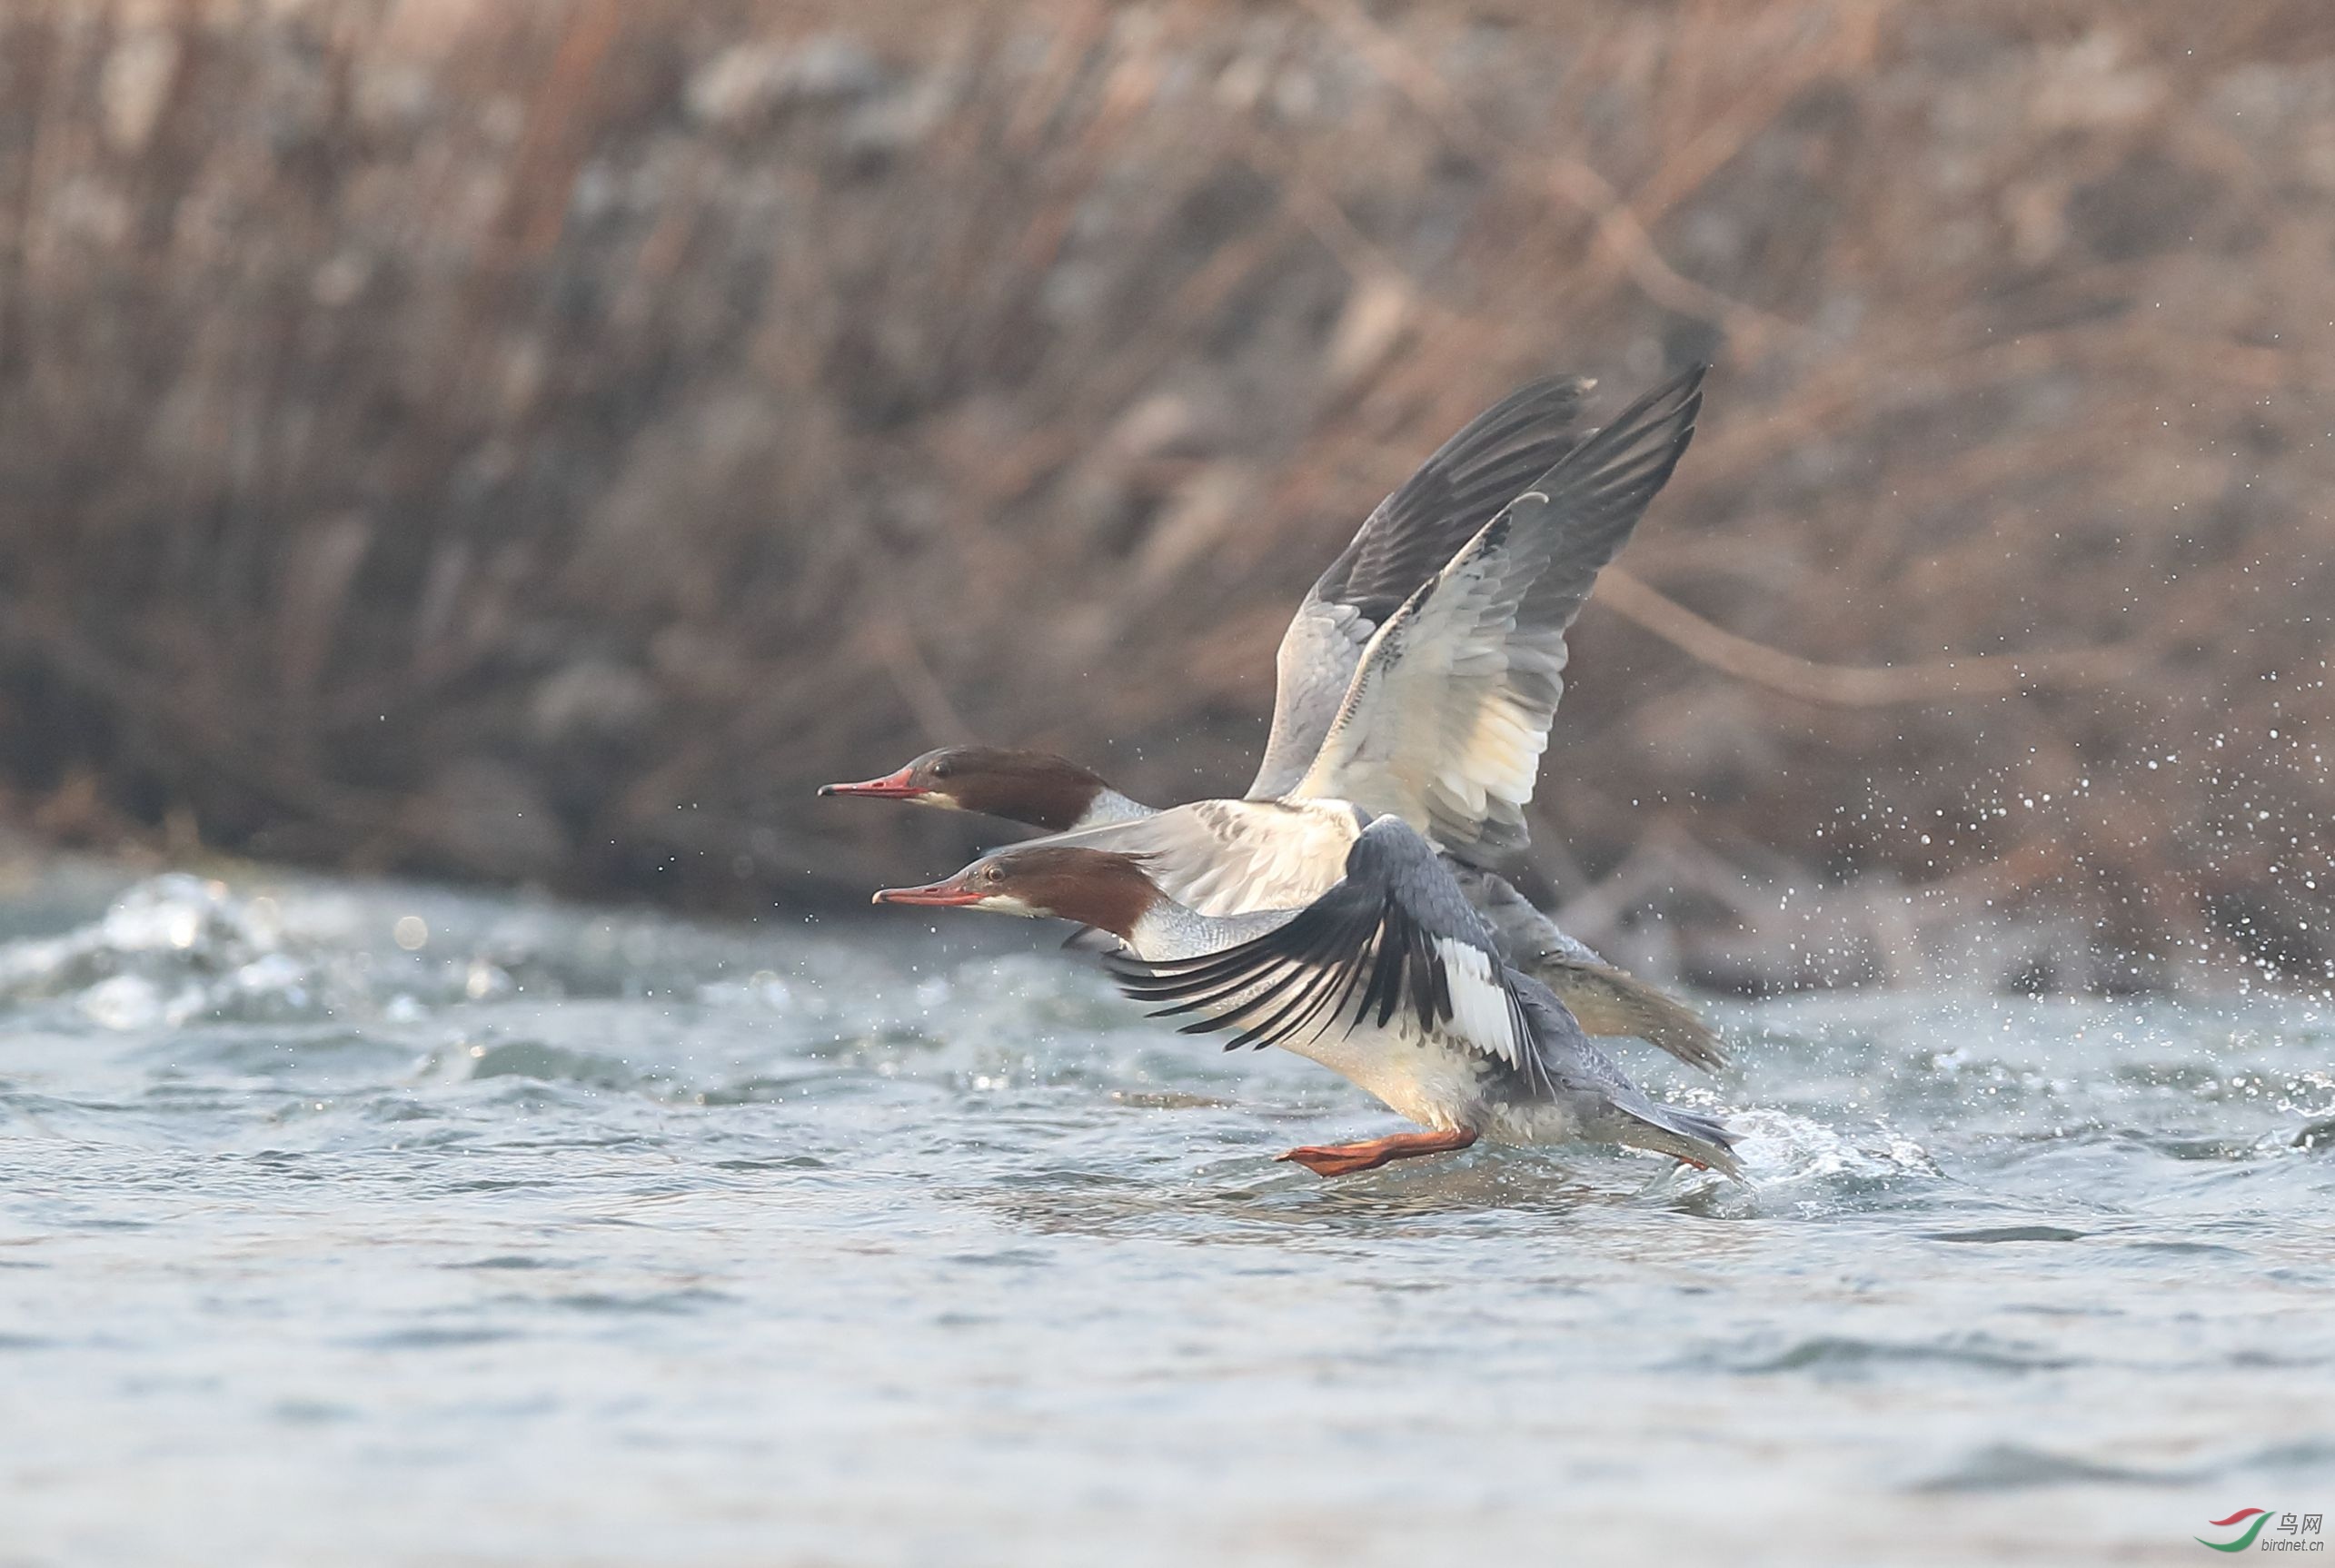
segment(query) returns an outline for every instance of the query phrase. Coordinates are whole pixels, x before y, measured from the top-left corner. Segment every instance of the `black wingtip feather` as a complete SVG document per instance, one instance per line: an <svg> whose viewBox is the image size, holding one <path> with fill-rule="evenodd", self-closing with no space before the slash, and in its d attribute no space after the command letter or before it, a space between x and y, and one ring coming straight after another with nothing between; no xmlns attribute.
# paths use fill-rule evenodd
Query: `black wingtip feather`
<svg viewBox="0 0 2335 1568"><path fill-rule="evenodd" d="M1373 1020L1381 1028L1406 1012L1425 1030L1450 1021L1455 1014L1450 973L1432 938L1386 889L1359 889L1349 878L1278 929L1247 943L1192 959L1151 961L1114 954L1105 963L1124 991L1138 1001L1157 1004L1151 1016L1166 1017L1199 1010L1206 1015L1179 1026L1186 1034L1237 1029L1226 1049L1289 1043L1311 1030L1315 1037L1346 1017L1348 1030ZM1527 1043L1524 1069L1531 1075L1538 1065L1531 1031L1512 993L1508 1008L1515 1039Z"/></svg>
<svg viewBox="0 0 2335 1568"><path fill-rule="evenodd" d="M1326 600L1352 606L1372 623L1383 623L1417 584L1428 578L1537 476L1583 442L1583 419L1591 382L1570 376L1547 378L1526 384L1482 412L1452 436L1375 511L1360 532L1318 580L1315 590Z"/></svg>
<svg viewBox="0 0 2335 1568"><path fill-rule="evenodd" d="M1345 878L1280 926L1251 940L1188 958L1148 960L1125 953L1108 956L1105 965L1128 997L1155 1007L1153 1017L1203 1014L1180 1027L1183 1034L1235 1031L1227 1050L1317 1038L1343 1020L1348 1032L1374 1020L1382 1028L1402 1015L1426 1031L1453 1023L1456 1011L1452 971L1443 942L1456 939L1491 954L1488 932L1477 936L1437 912L1431 888L1424 903L1411 882L1422 856L1432 868L1434 849L1395 819L1385 819L1364 831L1348 854ZM1541 1088L1550 1081L1538 1032L1515 985L1493 958L1495 980L1505 995L1506 1042L1474 1041ZM1451 899L1464 908L1464 898L1440 871Z"/></svg>

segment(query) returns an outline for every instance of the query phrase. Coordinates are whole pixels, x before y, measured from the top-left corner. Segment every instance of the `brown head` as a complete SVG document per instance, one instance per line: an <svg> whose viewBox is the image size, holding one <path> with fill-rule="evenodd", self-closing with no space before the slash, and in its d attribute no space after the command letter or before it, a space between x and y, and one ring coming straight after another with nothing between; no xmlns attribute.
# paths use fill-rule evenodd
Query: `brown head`
<svg viewBox="0 0 2335 1568"><path fill-rule="evenodd" d="M1035 845L1001 849L978 859L950 878L923 887L885 889L873 895L876 903L925 907L973 908L1037 918L1059 918L1099 928L1128 941L1138 919L1161 896L1136 857L1086 849Z"/></svg>
<svg viewBox="0 0 2335 1568"><path fill-rule="evenodd" d="M999 817L1048 831L1064 831L1077 825L1107 785L1098 776L1060 757L1042 752L979 746L951 746L927 752L890 775L862 782L824 785L818 792L822 796L893 799Z"/></svg>

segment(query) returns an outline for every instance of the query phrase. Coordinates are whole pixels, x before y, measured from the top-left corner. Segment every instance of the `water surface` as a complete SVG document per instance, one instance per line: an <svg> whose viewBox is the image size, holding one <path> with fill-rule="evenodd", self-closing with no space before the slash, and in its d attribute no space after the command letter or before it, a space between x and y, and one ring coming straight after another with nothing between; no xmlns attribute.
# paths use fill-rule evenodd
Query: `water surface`
<svg viewBox="0 0 2335 1568"><path fill-rule="evenodd" d="M1657 1560L1724 1551L1730 1562L1973 1561L2048 1556L2197 1563L2205 1523L2246 1505L2335 1513L2335 1025L2305 1000L2083 1002L1843 996L1723 1009L1741 1067L1714 1083L1625 1047L1649 1087L1733 1116L1752 1181L1740 1187L1633 1155L1486 1150L1326 1183L1268 1157L1287 1146L1390 1131L1393 1120L1337 1080L1279 1054L1229 1056L1141 1019L1044 927L977 918L715 928L432 890L257 876L37 883L0 911L0 1563L1188 1563L1223 1552L1297 1563Z"/></svg>

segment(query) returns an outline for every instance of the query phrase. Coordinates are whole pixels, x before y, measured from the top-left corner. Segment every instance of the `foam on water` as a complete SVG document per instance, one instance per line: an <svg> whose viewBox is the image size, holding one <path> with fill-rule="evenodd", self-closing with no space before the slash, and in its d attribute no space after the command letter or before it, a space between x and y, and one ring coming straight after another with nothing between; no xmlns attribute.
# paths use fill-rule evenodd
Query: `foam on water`
<svg viewBox="0 0 2335 1568"><path fill-rule="evenodd" d="M161 877L123 889L102 912L12 908L0 947L0 1562L700 1562L977 1560L1182 1563L1207 1552L1345 1563L1432 1557L1453 1541L1526 1559L1664 1556L1722 1545L1737 1560L1820 1559L2193 1553L2196 1527L2243 1503L2325 1508L2335 1424L2315 1390L2335 1371L2335 1027L2314 1004L1832 996L1720 1009L1741 1065L1716 1081L1622 1047L1652 1091L1731 1118L1749 1179L1738 1185L1622 1151L1479 1149L1326 1184L1269 1157L1289 1145L1381 1131L1391 1119L1348 1087L1286 1055L1227 1054L1141 1017L1048 932L1008 920L725 928L442 890L283 878Z"/></svg>

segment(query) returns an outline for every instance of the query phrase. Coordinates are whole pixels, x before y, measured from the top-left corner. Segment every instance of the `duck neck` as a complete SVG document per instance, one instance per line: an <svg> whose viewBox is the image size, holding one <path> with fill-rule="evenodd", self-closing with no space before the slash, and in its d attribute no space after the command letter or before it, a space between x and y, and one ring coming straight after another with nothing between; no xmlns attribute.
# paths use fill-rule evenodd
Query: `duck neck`
<svg viewBox="0 0 2335 1568"><path fill-rule="evenodd" d="M1107 786L1098 786L1094 796L1078 816L1064 831L1077 831L1091 828L1117 825L1143 819L1158 814L1156 809L1135 800Z"/></svg>
<svg viewBox="0 0 2335 1568"><path fill-rule="evenodd" d="M1288 921L1297 911L1287 908L1223 916L1206 916L1161 895L1146 908L1121 938L1138 958L1159 963L1215 953L1262 935Z"/></svg>

